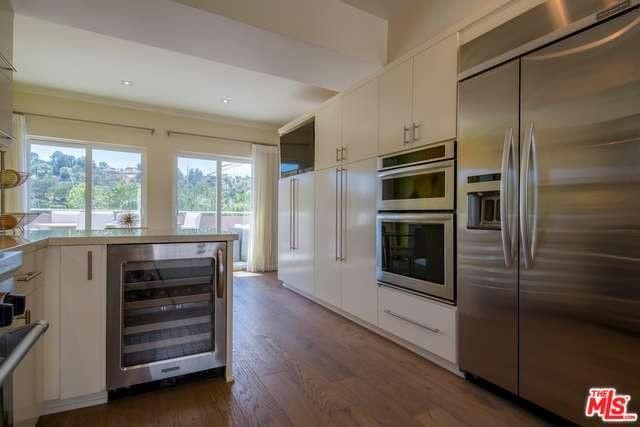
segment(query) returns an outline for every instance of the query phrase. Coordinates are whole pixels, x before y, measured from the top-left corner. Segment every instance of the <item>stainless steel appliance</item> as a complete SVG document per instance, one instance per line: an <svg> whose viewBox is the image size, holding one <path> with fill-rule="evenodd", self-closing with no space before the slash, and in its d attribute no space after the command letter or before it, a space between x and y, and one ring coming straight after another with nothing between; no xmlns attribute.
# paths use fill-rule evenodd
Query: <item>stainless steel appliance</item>
<svg viewBox="0 0 640 427"><path fill-rule="evenodd" d="M384 285L388 285L453 302L455 297L454 264L454 213L426 213L379 213L377 219L377 280Z"/></svg>
<svg viewBox="0 0 640 427"><path fill-rule="evenodd" d="M112 245L108 247L107 384L109 390L225 366L226 362L226 243L210 243L199 243Z"/></svg>
<svg viewBox="0 0 640 427"><path fill-rule="evenodd" d="M606 386L632 396L629 410L640 411L640 203L640 12L635 1L622 2L579 0L547 2L462 47L459 91L458 200L459 365L463 371L476 375L581 425L599 422L584 415L589 387Z"/></svg>
<svg viewBox="0 0 640 427"><path fill-rule="evenodd" d="M455 141L449 141L379 158L378 211L385 211L454 210L454 203L455 167L454 163L455 151Z"/></svg>
<svg viewBox="0 0 640 427"><path fill-rule="evenodd" d="M18 316L25 316L25 296L13 295L14 283L14 275L22 265L22 253L15 251L0 252L0 298L2 302L0 306L0 427L13 426L13 373L20 363L40 337L45 333L49 326L48 322L41 320L31 323L27 312L25 321L26 325L16 327L13 323L14 318Z"/></svg>

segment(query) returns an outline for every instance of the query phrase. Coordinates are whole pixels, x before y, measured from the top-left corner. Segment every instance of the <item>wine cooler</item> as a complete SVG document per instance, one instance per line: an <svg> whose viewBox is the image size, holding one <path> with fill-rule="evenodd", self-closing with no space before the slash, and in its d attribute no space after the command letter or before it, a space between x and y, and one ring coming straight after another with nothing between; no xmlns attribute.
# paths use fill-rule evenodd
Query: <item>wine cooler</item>
<svg viewBox="0 0 640 427"><path fill-rule="evenodd" d="M226 342L226 243L204 243L109 245L108 250L108 278L107 385L110 390L225 366Z"/></svg>

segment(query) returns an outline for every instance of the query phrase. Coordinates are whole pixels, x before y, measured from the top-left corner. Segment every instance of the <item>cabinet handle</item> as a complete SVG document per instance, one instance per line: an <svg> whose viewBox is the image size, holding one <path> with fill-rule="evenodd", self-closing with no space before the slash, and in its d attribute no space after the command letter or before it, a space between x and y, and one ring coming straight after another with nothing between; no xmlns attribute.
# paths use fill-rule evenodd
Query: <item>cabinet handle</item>
<svg viewBox="0 0 640 427"><path fill-rule="evenodd" d="M292 245L294 251L298 249L298 216L299 215L298 208L298 204L297 183L298 179L293 179L293 198L294 202L293 219L293 238Z"/></svg>
<svg viewBox="0 0 640 427"><path fill-rule="evenodd" d="M386 309L383 312L391 316L424 329L429 331L435 334L442 334L441 330L436 328L432 328L428 326L412 320L408 318L398 314L390 310Z"/></svg>
<svg viewBox="0 0 640 427"><path fill-rule="evenodd" d="M87 252L87 280L91 281L93 278L93 274L92 270L93 260L92 261L93 256L93 252L91 250Z"/></svg>
<svg viewBox="0 0 640 427"><path fill-rule="evenodd" d="M341 250L340 248L341 257L340 261L345 262L346 260L344 244L346 239L345 236L345 232L347 217L346 194L348 174L346 168L342 168L341 183L341 223L340 242Z"/></svg>
<svg viewBox="0 0 640 427"><path fill-rule="evenodd" d="M420 140L420 137L416 137L416 130L420 128L421 125L418 125L414 123L412 125L412 134L411 141L412 143Z"/></svg>
<svg viewBox="0 0 640 427"><path fill-rule="evenodd" d="M411 140L407 138L407 135L411 128L406 126L403 126L403 144L407 144L411 142Z"/></svg>
<svg viewBox="0 0 640 427"><path fill-rule="evenodd" d="M32 310L28 309L26 310L25 311L24 317L25 319L25 325L27 325L31 324L31 311Z"/></svg>
<svg viewBox="0 0 640 427"><path fill-rule="evenodd" d="M15 280L19 282L28 282L40 276L42 272L25 272L27 273L20 274L15 276Z"/></svg>
<svg viewBox="0 0 640 427"><path fill-rule="evenodd" d="M340 151L341 153L341 161L345 161L347 160L346 157L347 148L343 146L342 146Z"/></svg>
<svg viewBox="0 0 640 427"><path fill-rule="evenodd" d="M340 147L336 147L336 162L339 162L340 160L340 152L341 148Z"/></svg>
<svg viewBox="0 0 640 427"><path fill-rule="evenodd" d="M6 132L1 129L0 130L0 138L4 139L8 139L14 141L15 141L15 137L10 134Z"/></svg>
<svg viewBox="0 0 640 427"><path fill-rule="evenodd" d="M335 188L335 251L336 261L340 261L339 248L339 231L338 214L340 207L340 186L339 182L341 181L339 177L340 173L340 168L336 168L335 183L336 183Z"/></svg>
<svg viewBox="0 0 640 427"><path fill-rule="evenodd" d="M217 252L217 271L216 290L217 298L224 298L224 292L226 281L226 271L224 251L220 248Z"/></svg>
<svg viewBox="0 0 640 427"><path fill-rule="evenodd" d="M289 225L289 232L290 236L289 241L289 251L293 250L293 211L294 206L293 205L293 179L290 179L289 184L289 193L290 191L289 198L290 205L289 220L290 220Z"/></svg>
<svg viewBox="0 0 640 427"><path fill-rule="evenodd" d="M0 53L0 59L6 64L4 65L0 65L0 69L6 71L13 72L17 72L17 71L10 61Z"/></svg>

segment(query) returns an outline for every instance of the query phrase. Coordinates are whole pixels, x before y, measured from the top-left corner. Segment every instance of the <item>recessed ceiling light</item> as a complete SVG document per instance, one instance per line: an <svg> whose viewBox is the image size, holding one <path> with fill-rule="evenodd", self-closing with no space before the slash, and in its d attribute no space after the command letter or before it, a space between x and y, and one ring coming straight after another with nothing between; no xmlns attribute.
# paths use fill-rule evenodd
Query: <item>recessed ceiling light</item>
<svg viewBox="0 0 640 427"><path fill-rule="evenodd" d="M222 101L224 104L228 104L231 103L231 99L227 97L223 98L222 97Z"/></svg>
<svg viewBox="0 0 640 427"><path fill-rule="evenodd" d="M121 83L122 85L127 86L132 86L133 84L133 82L128 80L122 80Z"/></svg>

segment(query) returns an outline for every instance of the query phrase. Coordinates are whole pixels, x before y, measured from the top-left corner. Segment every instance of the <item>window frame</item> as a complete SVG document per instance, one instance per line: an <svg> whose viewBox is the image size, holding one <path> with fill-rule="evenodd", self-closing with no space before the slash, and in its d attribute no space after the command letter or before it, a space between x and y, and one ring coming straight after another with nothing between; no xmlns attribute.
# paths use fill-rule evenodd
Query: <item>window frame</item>
<svg viewBox="0 0 640 427"><path fill-rule="evenodd" d="M178 182L177 178L178 162L178 158L188 158L202 160L207 160L216 161L216 186L217 190L216 199L216 232L221 233L222 217L222 165L223 161L248 164L252 166L252 177L253 175L253 158L241 156L219 155L206 153L179 151L174 157L173 190L172 222L177 229L178 209ZM253 210L253 205L250 209Z"/></svg>
<svg viewBox="0 0 640 427"><path fill-rule="evenodd" d="M46 137L30 134L26 136L26 162L25 169L30 169L30 155L32 151L32 145L42 145L58 147L81 148L85 150L85 204L84 208L85 216L85 230L92 230L92 225L91 214L93 210L92 204L93 198L93 177L92 158L94 149L100 150L117 151L140 154L141 158L141 187L140 210L140 227L147 227L146 211L147 201L147 176L146 149L142 147L108 143L50 137ZM31 187L27 183L25 204L27 212L31 212Z"/></svg>

